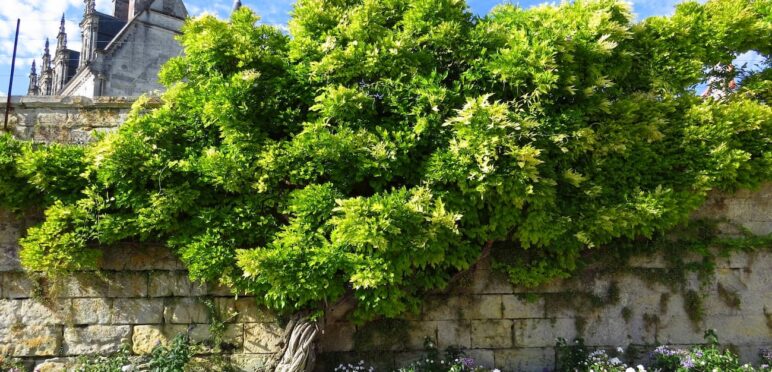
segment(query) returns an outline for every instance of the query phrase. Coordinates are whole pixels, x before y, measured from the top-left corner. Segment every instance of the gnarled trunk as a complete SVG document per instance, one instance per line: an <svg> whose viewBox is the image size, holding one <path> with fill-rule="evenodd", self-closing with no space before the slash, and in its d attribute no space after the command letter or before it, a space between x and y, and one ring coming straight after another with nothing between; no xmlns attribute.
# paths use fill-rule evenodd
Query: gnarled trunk
<svg viewBox="0 0 772 372"><path fill-rule="evenodd" d="M306 317L297 315L287 325L283 336L284 344L281 351L275 356L270 370L277 372L297 372L312 371L315 363L315 356L314 343L321 329L318 321L313 321Z"/></svg>

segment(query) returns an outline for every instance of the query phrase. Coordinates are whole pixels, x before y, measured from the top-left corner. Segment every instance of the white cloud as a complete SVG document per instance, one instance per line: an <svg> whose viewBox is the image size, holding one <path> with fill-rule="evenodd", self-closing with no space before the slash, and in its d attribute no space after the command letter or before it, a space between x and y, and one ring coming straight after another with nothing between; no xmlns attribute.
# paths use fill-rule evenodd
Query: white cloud
<svg viewBox="0 0 772 372"><path fill-rule="evenodd" d="M765 59L762 55L755 51L748 51L748 52L738 55L733 62L734 66L742 67L744 66L747 70L754 71L761 70L764 66Z"/></svg>
<svg viewBox="0 0 772 372"><path fill-rule="evenodd" d="M32 58L40 58L46 37L50 39L52 51L56 46L56 36L58 32L59 20L63 13L68 13L66 20L66 28L68 32L68 49L80 49L80 39L78 23L74 18L73 14L81 14L77 11L83 4L82 0L3 0L3 4L0 8L0 50L4 50L0 56L0 60L4 63L10 62L13 45L17 18L21 18L21 23L17 56L17 72L29 68Z"/></svg>

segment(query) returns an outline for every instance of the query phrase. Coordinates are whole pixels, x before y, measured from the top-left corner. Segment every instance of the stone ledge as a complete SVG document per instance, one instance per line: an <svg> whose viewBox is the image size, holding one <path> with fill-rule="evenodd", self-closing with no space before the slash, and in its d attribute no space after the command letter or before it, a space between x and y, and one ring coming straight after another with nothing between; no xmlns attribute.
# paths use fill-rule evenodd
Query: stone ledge
<svg viewBox="0 0 772 372"><path fill-rule="evenodd" d="M11 96L11 109L46 108L122 108L129 109L139 97L112 96L96 97L70 96ZM150 105L159 106L162 104L161 99L153 96L149 102ZM5 109L5 105L3 105L0 111L4 113Z"/></svg>

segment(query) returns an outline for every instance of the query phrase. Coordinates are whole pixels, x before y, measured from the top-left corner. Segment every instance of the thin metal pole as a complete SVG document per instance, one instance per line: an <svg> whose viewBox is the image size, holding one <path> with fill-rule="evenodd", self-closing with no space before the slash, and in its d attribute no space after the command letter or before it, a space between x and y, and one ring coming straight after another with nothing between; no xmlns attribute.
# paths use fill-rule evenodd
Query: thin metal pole
<svg viewBox="0 0 772 372"><path fill-rule="evenodd" d="M16 58L18 41L20 24L20 19L17 19L17 24L15 38L12 60L11 70L11 74L9 80L9 88L7 94L7 100L5 113L4 128L5 131L8 131L8 122L9 114L11 103L12 89L15 70L15 62Z"/></svg>

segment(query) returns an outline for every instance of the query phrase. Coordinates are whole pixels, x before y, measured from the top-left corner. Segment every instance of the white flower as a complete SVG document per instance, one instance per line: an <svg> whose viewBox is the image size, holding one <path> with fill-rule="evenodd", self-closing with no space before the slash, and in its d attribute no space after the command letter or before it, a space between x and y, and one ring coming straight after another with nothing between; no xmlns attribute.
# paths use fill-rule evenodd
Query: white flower
<svg viewBox="0 0 772 372"><path fill-rule="evenodd" d="M502 372L498 369L494 369L490 372Z"/></svg>
<svg viewBox="0 0 772 372"><path fill-rule="evenodd" d="M121 371L124 372L130 372L134 371L134 367L131 365L126 365L122 367L121 366Z"/></svg>
<svg viewBox="0 0 772 372"><path fill-rule="evenodd" d="M609 360L610 363L613 364L618 365L616 364L621 364L621 360L615 357Z"/></svg>
<svg viewBox="0 0 772 372"><path fill-rule="evenodd" d="M638 366L637 364L637 368L638 372L646 372L644 367L643 366L639 364Z"/></svg>
<svg viewBox="0 0 772 372"><path fill-rule="evenodd" d="M617 352L622 353L624 352L624 349L622 347L618 347L617 350Z"/></svg>
<svg viewBox="0 0 772 372"><path fill-rule="evenodd" d="M624 371L627 372L636 372L633 368L629 367Z"/></svg>

